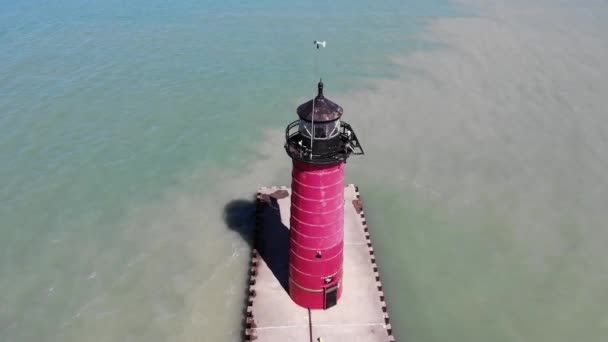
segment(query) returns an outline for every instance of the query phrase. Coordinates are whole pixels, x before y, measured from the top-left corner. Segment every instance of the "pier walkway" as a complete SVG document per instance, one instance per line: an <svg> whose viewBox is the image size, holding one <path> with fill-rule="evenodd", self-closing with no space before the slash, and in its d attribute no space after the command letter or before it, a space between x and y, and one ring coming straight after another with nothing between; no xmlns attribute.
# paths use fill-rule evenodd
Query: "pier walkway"
<svg viewBox="0 0 608 342"><path fill-rule="evenodd" d="M265 187L258 189L256 219L257 230L255 248L252 254L246 324L245 339L263 342L282 342L286 341L305 342L319 341L328 342L388 342L394 340L373 250L369 236L362 203L357 189L353 184L345 187L345 231L343 293L337 305L327 310L309 310L296 305L290 298L287 291L288 271L288 250L290 207L290 189L283 187Z"/></svg>

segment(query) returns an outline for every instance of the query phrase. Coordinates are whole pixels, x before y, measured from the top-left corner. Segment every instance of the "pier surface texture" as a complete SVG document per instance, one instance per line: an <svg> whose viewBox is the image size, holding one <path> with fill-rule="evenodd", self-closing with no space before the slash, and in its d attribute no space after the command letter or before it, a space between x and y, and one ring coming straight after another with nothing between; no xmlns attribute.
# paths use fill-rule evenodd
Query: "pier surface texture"
<svg viewBox="0 0 608 342"><path fill-rule="evenodd" d="M245 335L245 341L255 340L262 342L296 341L309 342L316 341L331 342L345 341L352 342L378 342L394 341L382 287L368 230L362 204L357 187L350 185L345 188L344 259L343 294L337 305L327 310L309 310L299 306L292 301L287 291L288 273L288 254L290 210L290 189L283 187L264 187L258 189L256 219L257 229L255 247L252 253Z"/></svg>

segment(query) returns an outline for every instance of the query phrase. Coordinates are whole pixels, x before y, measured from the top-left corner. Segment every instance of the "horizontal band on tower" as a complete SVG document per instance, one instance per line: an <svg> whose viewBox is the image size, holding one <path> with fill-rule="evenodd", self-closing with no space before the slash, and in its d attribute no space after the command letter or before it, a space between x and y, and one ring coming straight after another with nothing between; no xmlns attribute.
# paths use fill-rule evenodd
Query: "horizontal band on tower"
<svg viewBox="0 0 608 342"><path fill-rule="evenodd" d="M311 198L300 195L298 192L292 189L291 191L293 196L293 194L294 194L303 199L308 201L312 201L321 202L333 200L339 197L343 196L343 194L341 193L337 193L339 194L335 196L330 198L316 199Z"/></svg>
<svg viewBox="0 0 608 342"><path fill-rule="evenodd" d="M318 186L313 186L306 184L303 183L297 180L297 178L292 178L292 181L297 183L303 186L311 188L315 188L319 189L324 188L335 186L338 184L343 184L344 180L342 179L341 179L337 182L333 184Z"/></svg>
<svg viewBox="0 0 608 342"><path fill-rule="evenodd" d="M326 238L332 237L340 233L343 233L344 231L343 227L342 229L336 231L332 234L331 235L319 236L312 236L304 234L299 231L299 229L289 229L291 230L289 231L296 232L296 234L301 236L307 239L328 239ZM309 249L311 248L303 247Z"/></svg>
<svg viewBox="0 0 608 342"><path fill-rule="evenodd" d="M332 210L324 212L314 212L305 210L299 207L292 202L291 205L299 210L299 211L311 214L319 215L328 214L336 211L339 209L343 209L344 207L344 203L342 203L337 207Z"/></svg>
<svg viewBox="0 0 608 342"><path fill-rule="evenodd" d="M309 170L305 170L296 167L296 169L300 170L302 173L307 174L311 174L323 176L329 175L338 172L344 172L344 169L342 168L336 168L332 171L326 172L327 171ZM292 169L292 177L295 177L294 172Z"/></svg>
<svg viewBox="0 0 608 342"><path fill-rule="evenodd" d="M302 290L307 292L316 293L320 293L324 291L323 289L313 289L307 288L297 283L293 278L289 277L289 281L297 287Z"/></svg>
<svg viewBox="0 0 608 342"><path fill-rule="evenodd" d="M333 224L343 219L343 217L339 217L338 220L336 220L332 222L324 224L315 224L304 222L298 219L292 215L290 219L292 219L304 225L320 227L325 227Z"/></svg>
<svg viewBox="0 0 608 342"><path fill-rule="evenodd" d="M308 248L301 245L291 239L290 238L290 242L301 247L304 249L318 251L324 251L329 250L343 243L343 241L341 241L333 245L334 246L324 247L323 249L319 248ZM336 255L330 258L313 259L309 259L304 257L292 250L290 252L303 259L309 261L315 262L319 262L331 260L337 256L341 255L340 254L336 254ZM342 250L340 251L343 251L343 247Z"/></svg>
<svg viewBox="0 0 608 342"><path fill-rule="evenodd" d="M294 269L301 274L302 274L306 276L314 278L326 278L331 276L335 276L337 274L342 270L343 270L343 265L340 266L337 271L331 274L325 275L318 275L312 274L305 272L302 271L298 268L290 264L289 267Z"/></svg>

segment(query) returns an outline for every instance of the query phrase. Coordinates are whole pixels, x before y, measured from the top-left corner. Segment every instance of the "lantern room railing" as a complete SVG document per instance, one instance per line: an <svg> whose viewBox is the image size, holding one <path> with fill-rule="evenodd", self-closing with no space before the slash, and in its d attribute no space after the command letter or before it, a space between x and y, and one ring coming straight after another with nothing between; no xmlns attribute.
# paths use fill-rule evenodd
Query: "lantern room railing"
<svg viewBox="0 0 608 342"><path fill-rule="evenodd" d="M364 155L363 149L357 138L356 134L348 123L341 121L338 135L335 139L339 139L339 148L334 151L327 153L318 153L314 147L315 142L319 142L321 139L313 139L313 147L311 151L310 137L303 135L299 130L299 124L300 120L296 120L287 126L285 135L286 139L285 148L288 155L294 159L304 162L320 164L328 164L346 160L351 155Z"/></svg>

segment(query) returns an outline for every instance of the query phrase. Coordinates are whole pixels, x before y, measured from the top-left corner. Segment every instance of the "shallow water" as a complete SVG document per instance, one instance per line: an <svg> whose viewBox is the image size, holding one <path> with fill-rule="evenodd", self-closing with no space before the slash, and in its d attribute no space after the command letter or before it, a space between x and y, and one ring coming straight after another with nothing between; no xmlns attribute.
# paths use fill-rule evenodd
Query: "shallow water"
<svg viewBox="0 0 608 342"><path fill-rule="evenodd" d="M94 3L73 1L0 3L0 252L0 341L238 340L238 319L243 301L248 245L237 231L247 231L247 211L225 224L225 205L248 198L258 184L289 184L289 160L282 150L282 127L295 118L295 106L313 94L315 53L307 41L320 38L329 42L318 64L330 97L343 105L368 155L348 162L348 180L361 186L397 338L415 341L512 341L516 340L597 341L608 334L606 278L606 218L608 125L602 99L606 91L607 29L601 20L608 10L600 0L577 7L564 2L470 1L453 4L431 1L369 3L335 1L319 10L315 3L245 2L166 2Z"/></svg>

